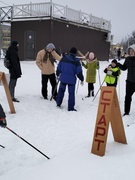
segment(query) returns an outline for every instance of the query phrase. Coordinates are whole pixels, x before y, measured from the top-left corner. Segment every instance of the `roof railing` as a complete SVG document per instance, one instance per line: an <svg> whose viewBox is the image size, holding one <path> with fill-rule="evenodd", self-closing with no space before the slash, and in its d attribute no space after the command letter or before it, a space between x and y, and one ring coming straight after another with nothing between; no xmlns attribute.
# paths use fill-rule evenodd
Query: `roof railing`
<svg viewBox="0 0 135 180"><path fill-rule="evenodd" d="M78 11L68 7L69 6L64 6L60 5L50 2L46 2L44 3L34 3L17 5L13 5L11 10L11 6L8 8L10 8L10 9L6 11L5 9L9 7L7 7L0 8L1 16L1 21L9 21L9 18L11 21L18 20L27 18L31 19L32 18L44 18L48 17L62 19L70 22L77 23L91 27L100 29L111 32L111 22L102 18L97 17L92 15L93 14L88 14L81 11ZM5 16L4 14L5 12Z"/></svg>

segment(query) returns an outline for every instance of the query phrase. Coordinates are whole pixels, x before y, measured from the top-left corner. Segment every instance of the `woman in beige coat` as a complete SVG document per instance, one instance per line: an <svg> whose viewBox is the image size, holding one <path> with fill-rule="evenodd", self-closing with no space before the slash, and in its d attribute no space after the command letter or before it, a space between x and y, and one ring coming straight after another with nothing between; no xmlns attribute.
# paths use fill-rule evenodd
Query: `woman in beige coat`
<svg viewBox="0 0 135 180"><path fill-rule="evenodd" d="M37 53L36 62L37 65L41 71L42 77L41 75L42 82L41 80L42 85L41 94L42 92L42 96L45 98L43 99L48 99L48 89L47 91L48 80L49 80L52 87L52 95L54 100L56 100L57 94L57 88L55 91L56 83L55 68L54 64L55 60L60 60L61 58L61 56L60 56L56 53L54 44L50 43L46 46L47 47L41 50Z"/></svg>

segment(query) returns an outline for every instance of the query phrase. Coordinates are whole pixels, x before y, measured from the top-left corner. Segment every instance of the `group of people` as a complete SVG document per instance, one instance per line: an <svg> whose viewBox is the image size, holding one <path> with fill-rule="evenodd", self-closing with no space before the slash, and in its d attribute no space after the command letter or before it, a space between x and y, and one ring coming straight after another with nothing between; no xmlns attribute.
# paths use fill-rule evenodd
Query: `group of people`
<svg viewBox="0 0 135 180"><path fill-rule="evenodd" d="M69 95L68 102L68 111L76 111L75 107L74 109L75 103L75 90L76 80L77 76L80 80L82 85L84 80L84 79L82 67L86 68L87 69L86 74L86 81L88 84L88 93L86 97L94 96L94 84L96 81L96 72L99 68L99 62L97 58L94 54L93 52L89 52L89 58L83 57L82 61L76 56L78 51L75 47L71 48L68 54L64 54L63 57L62 57L56 53L56 51L55 46L51 43L50 43L44 48L46 49L41 50L37 55L36 61L37 65L41 71L42 75L42 94L45 99L49 98L48 97L47 90L47 85L48 79L49 79L52 86L52 95L58 107L60 107L62 103L64 97L65 89L66 91L66 86L68 86L68 91ZM135 91L135 45L133 45L128 48L128 57L126 57L124 64L122 64L118 63L116 59L113 59L111 63L108 67L104 69L104 73L106 74L104 80L105 81L107 86L112 86L116 87L118 82L119 76L121 74L121 70L128 70L126 84L126 90L124 110L124 115L129 115L132 98L132 96ZM55 74L54 63L56 59L59 61L56 72L56 75L55 77ZM60 84L59 89L57 94L57 88L55 88L57 85L56 81L56 76L57 76L58 81L60 81Z"/></svg>
<svg viewBox="0 0 135 180"><path fill-rule="evenodd" d="M88 84L88 94L86 97L94 96L94 84L96 81L96 72L99 68L99 62L93 52L89 52L89 58L83 57L81 61L77 56L77 49L74 47L71 48L70 51L62 56L57 53L54 44L48 43L46 47L38 52L36 58L36 63L41 71L41 82L42 86L41 91L43 98L47 100L48 98L48 89L47 91L48 80L50 81L52 88L52 97L56 102L56 106L60 107L63 101L65 91L67 85L69 94L68 101L68 111L76 111L75 107L75 91L76 81L78 77L80 81L83 86L84 81L84 77L82 67L87 68L86 77L86 81ZM116 59L112 60L111 64L106 68L104 69L104 73L106 73L104 80L107 86L117 86L117 83L122 70L127 70L126 89L124 108L124 115L129 115L131 107L132 97L135 91L135 45L131 45L128 49L128 55L125 59L123 64L119 63ZM17 79L21 77L22 73L18 53L18 49L19 45L17 41L12 41L10 46L7 51L7 55L9 60L10 60L11 66L9 70L10 75L9 88L13 102L20 102L15 96L15 88L17 83ZM5 114L1 105L0 106L0 127L6 127L7 123L6 122L6 118ZM54 65L57 59L59 62L55 73L55 65ZM57 93L57 84L60 80L60 85Z"/></svg>
<svg viewBox="0 0 135 180"><path fill-rule="evenodd" d="M68 102L68 111L78 111L74 108L75 104L75 88L77 77L81 81L81 85L83 85L84 79L83 73L82 66L87 69L86 81L88 84L88 93L87 97L94 96L94 84L96 81L96 69L99 69L99 63L93 52L89 53L89 58L83 57L83 60L86 60L86 63L85 63L81 61L80 63L80 58L77 57L78 50L74 47L72 47L68 53L63 54L63 56L59 55L56 51L54 44L50 43L44 48L37 53L36 62L37 65L41 71L41 81L42 85L41 92L44 99L48 99L48 94L47 87L48 81L49 79L52 87L52 97L56 102L57 106L60 107L62 103L64 97L65 89L66 91L66 86L68 86L68 91L69 95ZM55 60L59 61L55 74L55 68L54 66ZM58 83L60 80L60 84L59 89L57 94L57 88L56 75L57 77Z"/></svg>
<svg viewBox="0 0 135 180"><path fill-rule="evenodd" d="M76 57L77 53L77 49L75 47L71 48L68 54L64 54L63 57L62 57L56 53L56 51L55 46L51 43L47 45L45 49L40 51L37 55L36 62L38 66L41 70L42 74L42 94L45 99L47 99L47 83L49 78L51 83L50 75L53 74L54 78L52 85L52 95L53 97L56 101L57 106L61 106L66 88L67 85L68 87L69 98L68 101L68 111L76 111L75 107L74 109L75 103L75 90L76 80L77 76L80 79L81 83L82 85L84 81L83 71L82 70L82 66L87 69L86 76L86 81L88 84L88 94L86 97L94 96L94 84L96 81L96 72L99 68L99 62L97 58L92 51L89 54L89 59L85 58L81 59L86 61L80 61L80 59ZM112 86L116 87L118 82L119 76L121 74L121 70L128 70L126 84L126 91L124 109L124 115L129 115L130 110L131 106L132 96L135 91L135 45L131 45L128 49L128 55L125 59L125 60L124 64L118 63L116 59L113 59L110 65L106 68L105 67L104 73L106 73L104 80L105 81L107 86ZM57 92L55 74L54 65L55 59L59 60L59 63L57 67L56 73L57 77L60 82L58 93ZM51 59L49 58L52 57L48 55L46 61L43 60L43 56L39 56L44 52L44 56L48 53L52 55L53 59L53 64ZM53 71L51 74L48 71L49 67L49 63L51 64ZM47 76L47 81L43 82L43 76ZM43 91L43 86L45 86L45 91ZM44 96L43 92L46 92ZM57 58L55 58L56 56L57 54ZM45 67L46 65L46 69L45 71Z"/></svg>
<svg viewBox="0 0 135 180"><path fill-rule="evenodd" d="M125 59L124 63L123 64L119 63L115 58L110 65L103 71L106 73L105 79L104 81L106 82L107 86L117 86L118 79L120 74L121 74L121 70L125 71L126 69L127 71L126 88L125 98L124 105L124 112L123 116L128 115L129 115L131 109L132 95L134 94L135 90L135 44L129 46L128 51L128 55Z"/></svg>

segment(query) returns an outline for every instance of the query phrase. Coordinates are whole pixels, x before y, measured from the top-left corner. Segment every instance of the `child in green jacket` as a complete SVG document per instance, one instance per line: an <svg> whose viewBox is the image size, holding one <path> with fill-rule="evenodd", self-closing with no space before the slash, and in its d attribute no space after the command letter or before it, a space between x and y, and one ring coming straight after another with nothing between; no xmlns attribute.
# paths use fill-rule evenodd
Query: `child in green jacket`
<svg viewBox="0 0 135 180"><path fill-rule="evenodd" d="M89 55L89 59L86 59L86 64L82 62L82 66L87 69L86 76L86 81L88 84L88 95L86 97L94 96L94 84L96 81L96 70L100 69L99 68L99 62L92 51L91 53L90 51Z"/></svg>

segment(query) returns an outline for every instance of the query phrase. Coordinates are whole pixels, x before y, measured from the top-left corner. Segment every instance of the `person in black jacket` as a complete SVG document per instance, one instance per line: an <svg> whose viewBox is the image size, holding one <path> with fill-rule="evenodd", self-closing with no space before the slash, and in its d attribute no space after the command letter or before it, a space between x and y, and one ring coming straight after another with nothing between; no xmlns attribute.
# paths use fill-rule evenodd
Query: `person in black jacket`
<svg viewBox="0 0 135 180"><path fill-rule="evenodd" d="M119 61L121 58L121 50L120 47L117 51L117 57Z"/></svg>
<svg viewBox="0 0 135 180"><path fill-rule="evenodd" d="M122 115L129 115L130 110L131 106L132 96L135 91L135 44L134 44L130 46L129 45L128 52L129 56L128 57L127 56L123 65L119 63L118 64L119 68L122 70L127 70L127 74L126 87L125 104L124 105L124 114Z"/></svg>
<svg viewBox="0 0 135 180"><path fill-rule="evenodd" d="M20 62L18 54L18 47L19 45L17 41L12 41L10 46L9 47L7 51L7 57L9 60L11 64L11 66L9 70L10 75L9 88L12 99L12 101L16 102L20 102L19 101L16 97L15 99L15 88L17 83L17 79L21 77L22 73L21 69Z"/></svg>
<svg viewBox="0 0 135 180"><path fill-rule="evenodd" d="M7 126L6 117L5 113L0 103L0 125L3 129L4 128Z"/></svg>

